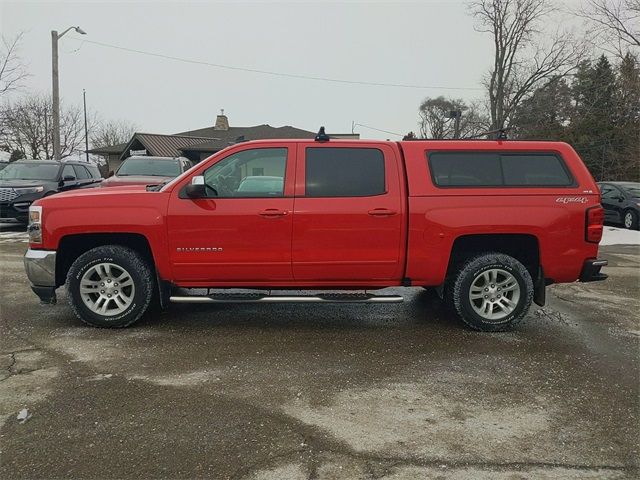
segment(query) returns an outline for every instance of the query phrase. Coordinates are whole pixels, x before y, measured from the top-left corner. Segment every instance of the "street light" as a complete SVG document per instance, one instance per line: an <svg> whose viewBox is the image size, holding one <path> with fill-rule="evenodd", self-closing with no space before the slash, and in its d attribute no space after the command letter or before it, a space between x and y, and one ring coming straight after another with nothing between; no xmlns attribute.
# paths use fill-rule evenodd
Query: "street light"
<svg viewBox="0 0 640 480"><path fill-rule="evenodd" d="M64 36L68 32L73 29L78 33L84 35L87 33L78 26L73 26L68 28L60 34L54 30L51 31L52 45L52 86L53 114L53 137L54 159L59 160L61 159L60 137L59 106L59 85L58 62L58 40Z"/></svg>

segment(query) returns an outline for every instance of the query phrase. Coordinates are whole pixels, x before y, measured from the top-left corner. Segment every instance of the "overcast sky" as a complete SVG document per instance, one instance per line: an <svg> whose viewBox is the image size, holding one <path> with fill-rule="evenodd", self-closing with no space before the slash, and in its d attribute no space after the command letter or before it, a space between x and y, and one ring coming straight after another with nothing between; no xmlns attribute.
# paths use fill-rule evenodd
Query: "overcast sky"
<svg viewBox="0 0 640 480"><path fill-rule="evenodd" d="M81 103L84 87L89 107L105 118L131 120L141 132L169 133L211 126L222 107L232 126L247 126L267 123L273 126L289 125L314 131L322 124L332 133L350 133L352 121L401 134L417 129L417 109L423 97L443 95L473 100L483 98L481 82L492 61L492 38L474 30L474 21L464 0L377 3L373 2L253 2L37 2L0 0L0 31L7 37L24 30L21 54L31 74L27 91L49 93L51 89L51 29L62 31L71 25L78 25L88 33L85 37L71 31L60 42L60 86L63 103ZM282 77L180 62L87 43L82 39L196 61L282 73L367 82L431 86L436 88L408 88L356 85ZM355 131L367 138L398 138L358 126ZM581 0L566 0L567 4L578 5Z"/></svg>

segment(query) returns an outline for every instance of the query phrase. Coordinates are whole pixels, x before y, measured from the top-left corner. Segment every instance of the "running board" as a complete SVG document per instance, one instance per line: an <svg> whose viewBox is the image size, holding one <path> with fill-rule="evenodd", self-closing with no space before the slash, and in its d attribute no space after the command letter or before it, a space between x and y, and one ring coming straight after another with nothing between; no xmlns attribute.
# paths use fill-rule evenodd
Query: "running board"
<svg viewBox="0 0 640 480"><path fill-rule="evenodd" d="M404 297L397 295L379 295L357 294L326 294L314 296L258 295L244 295L222 294L224 295L196 296L171 296L169 300L173 303L400 303L404 301Z"/></svg>

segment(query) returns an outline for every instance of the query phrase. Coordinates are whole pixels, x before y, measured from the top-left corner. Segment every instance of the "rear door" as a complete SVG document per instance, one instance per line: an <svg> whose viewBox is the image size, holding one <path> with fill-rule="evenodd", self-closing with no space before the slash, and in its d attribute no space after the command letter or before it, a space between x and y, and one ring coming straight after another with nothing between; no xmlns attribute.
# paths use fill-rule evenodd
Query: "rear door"
<svg viewBox="0 0 640 480"><path fill-rule="evenodd" d="M93 180L88 170L82 165L73 164L73 168L76 174L76 178L79 186L84 186L93 183Z"/></svg>
<svg viewBox="0 0 640 480"><path fill-rule="evenodd" d="M360 282L365 285L377 281L382 282L401 279L403 270L404 214L404 202L398 158L394 149L385 144L341 144L321 143L299 144L293 224L292 263L295 282L318 282L352 284Z"/></svg>

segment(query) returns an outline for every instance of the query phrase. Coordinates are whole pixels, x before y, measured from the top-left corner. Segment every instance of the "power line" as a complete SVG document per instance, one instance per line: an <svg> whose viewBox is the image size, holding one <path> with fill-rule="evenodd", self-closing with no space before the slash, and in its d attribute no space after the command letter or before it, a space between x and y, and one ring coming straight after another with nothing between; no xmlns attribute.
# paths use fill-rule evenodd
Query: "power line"
<svg viewBox="0 0 640 480"><path fill-rule="evenodd" d="M143 55L186 63L206 66L223 69L290 78L356 85L376 86L413 89L430 89L453 90L476 91L484 89L478 87L465 87L435 86L408 84L402 84L364 81L341 79L308 75L279 72L246 67L234 66L178 57L159 53L151 52L95 41L74 37L70 37L74 40L81 42Z"/></svg>
<svg viewBox="0 0 640 480"><path fill-rule="evenodd" d="M398 133L385 130L377 128L362 124L358 123L354 123L353 126L358 126L362 127L376 131L390 134L402 137L404 137L404 135Z"/></svg>

